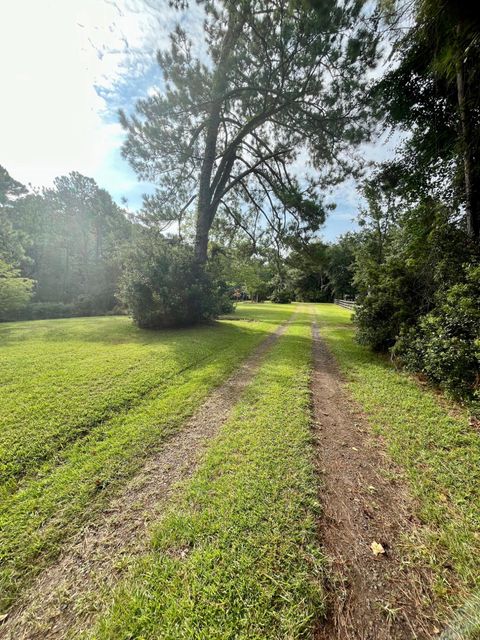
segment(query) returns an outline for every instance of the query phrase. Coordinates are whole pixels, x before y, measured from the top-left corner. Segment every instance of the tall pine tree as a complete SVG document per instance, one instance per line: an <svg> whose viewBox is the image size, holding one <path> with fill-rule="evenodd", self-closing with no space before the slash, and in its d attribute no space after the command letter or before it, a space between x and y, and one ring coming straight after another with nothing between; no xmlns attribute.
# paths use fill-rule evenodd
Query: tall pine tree
<svg viewBox="0 0 480 640"><path fill-rule="evenodd" d="M255 211L271 229L300 234L317 229L324 219L325 213L317 188L341 178L349 168L345 151L368 136L364 103L365 71L375 62L376 40L362 0L322 0L311 7L284 0L225 0L221 3L207 1L202 3L205 11L204 35L206 56L195 55L196 48L180 26L171 35L170 49L157 54L165 90L137 102L135 115L121 114L121 122L129 133L123 152L141 178L155 182L158 187L156 194L145 201L152 220L178 220L188 212L196 212L195 241L196 260L202 265L206 260L209 232L219 209L241 224L242 211ZM321 178L308 184L300 183L292 169L299 152L306 148L314 164L322 169Z"/></svg>

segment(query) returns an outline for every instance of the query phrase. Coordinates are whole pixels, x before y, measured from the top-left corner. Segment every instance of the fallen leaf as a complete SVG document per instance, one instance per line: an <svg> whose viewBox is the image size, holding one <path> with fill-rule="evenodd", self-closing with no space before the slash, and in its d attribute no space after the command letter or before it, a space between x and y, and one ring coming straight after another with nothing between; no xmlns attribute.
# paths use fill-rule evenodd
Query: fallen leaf
<svg viewBox="0 0 480 640"><path fill-rule="evenodd" d="M351 448L355 451L358 451L358 448L354 447Z"/></svg>
<svg viewBox="0 0 480 640"><path fill-rule="evenodd" d="M371 548L373 552L376 556L383 554L385 554L385 550L383 546L379 543L375 541L373 541L371 545Z"/></svg>

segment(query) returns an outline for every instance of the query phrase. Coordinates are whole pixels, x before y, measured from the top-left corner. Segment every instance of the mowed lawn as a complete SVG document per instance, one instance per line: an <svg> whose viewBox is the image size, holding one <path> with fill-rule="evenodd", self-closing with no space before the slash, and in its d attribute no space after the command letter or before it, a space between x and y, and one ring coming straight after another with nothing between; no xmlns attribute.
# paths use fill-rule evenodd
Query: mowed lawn
<svg viewBox="0 0 480 640"><path fill-rule="evenodd" d="M312 358L311 330L312 306L304 306L272 349L226 423L213 441L194 476L184 483L153 532L152 551L139 561L114 594L113 603L102 603L106 610L92 631L84 636L93 640L161 639L166 640L262 640L311 638L315 627L325 610L324 578L325 563L318 540L318 487L310 427L310 397L309 386Z"/></svg>
<svg viewBox="0 0 480 640"><path fill-rule="evenodd" d="M295 306L246 305L233 317L202 327L165 331L140 331L125 317L101 317L0 324L0 499L0 599L2 608L8 606L30 577L57 554L63 540L69 536L109 498L118 486L138 469L146 455L159 446L167 435L178 428L215 386L221 383L260 342L294 311Z"/></svg>
<svg viewBox="0 0 480 640"><path fill-rule="evenodd" d="M480 450L478 435L470 427L467 414L442 400L435 391L421 387L412 377L395 370L389 361L356 344L350 313L333 305L306 305L284 337L275 346L226 425L212 443L201 466L173 500L170 509L153 532L152 551L133 568L129 577L119 586L88 638L95 640L116 640L134 638L175 640L311 638L325 611L323 582L327 571L316 531L318 482L312 464L313 452L310 434L309 384L311 361L310 323L316 317L322 335L337 358L350 391L405 474L406 483L417 497L422 525L400 540L406 561L429 566L434 575L439 617L451 617L450 605L466 605L454 625L466 640L479 637L478 616L474 609L480 562L478 527L480 512L479 488Z"/></svg>
<svg viewBox="0 0 480 640"><path fill-rule="evenodd" d="M272 348L219 434L212 440L198 468L172 498L163 518L154 526L150 551L141 559L133 560L115 592L94 594L99 617L85 636L97 640L148 638L212 640L216 638L310 638L325 612L325 564L317 531L321 497L314 468L310 423L311 323L315 318L345 377L347 388L404 474L406 483L417 499L421 525L401 540L406 561L428 566L433 573L440 610L466 602L480 588L480 441L465 412L355 342L350 312L328 304L303 305L241 304L233 316L201 328L154 332L137 330L127 318L91 318L0 325L2 372L0 406L2 461L2 503L0 509L0 589L3 609L12 602L35 572L55 558L67 538L105 506L112 496L166 437L179 428L213 388L222 382L259 343L281 323L298 311L286 332ZM465 639L479 637L476 614L467 612L458 623Z"/></svg>

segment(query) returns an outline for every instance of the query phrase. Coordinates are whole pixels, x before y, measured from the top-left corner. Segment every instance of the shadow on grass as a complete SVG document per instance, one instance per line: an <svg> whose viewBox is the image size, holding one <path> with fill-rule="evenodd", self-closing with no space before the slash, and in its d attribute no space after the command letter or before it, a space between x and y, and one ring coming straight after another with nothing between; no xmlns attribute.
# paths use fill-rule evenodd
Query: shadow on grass
<svg viewBox="0 0 480 640"><path fill-rule="evenodd" d="M31 339L52 342L74 341L106 343L106 345L128 343L156 344L160 341L172 341L195 337L201 338L207 333L213 330L220 331L226 327L233 328L233 322L240 331L252 331L247 327L238 327L238 322L253 323L257 325L279 323L287 318L288 314L296 311L293 306L276 308L260 305L239 307L236 313L221 317L216 321L188 326L157 329L143 329L135 326L131 318L124 316L100 316L0 323L0 347L7 346L17 342L25 342Z"/></svg>

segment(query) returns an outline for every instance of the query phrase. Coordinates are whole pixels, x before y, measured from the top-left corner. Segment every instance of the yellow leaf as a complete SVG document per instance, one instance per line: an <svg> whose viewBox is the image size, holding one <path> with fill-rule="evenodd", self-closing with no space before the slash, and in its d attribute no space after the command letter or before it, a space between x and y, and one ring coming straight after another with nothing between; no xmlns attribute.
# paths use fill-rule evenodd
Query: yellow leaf
<svg viewBox="0 0 480 640"><path fill-rule="evenodd" d="M371 548L374 554L376 555L380 555L385 553L385 550L383 546L379 543L375 541L373 541L371 545Z"/></svg>

